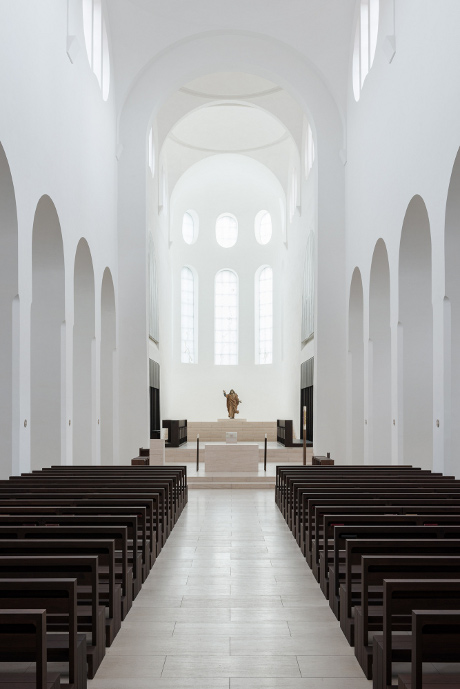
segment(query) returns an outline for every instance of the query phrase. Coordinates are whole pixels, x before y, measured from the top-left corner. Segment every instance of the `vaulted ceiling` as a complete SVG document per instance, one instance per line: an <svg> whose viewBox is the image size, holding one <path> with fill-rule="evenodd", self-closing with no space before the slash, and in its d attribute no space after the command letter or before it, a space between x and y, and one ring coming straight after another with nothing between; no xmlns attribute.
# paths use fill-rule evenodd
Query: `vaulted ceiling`
<svg viewBox="0 0 460 689"><path fill-rule="evenodd" d="M174 44L208 32L235 32L259 34L285 44L304 57L318 74L330 91L339 108L343 111L349 82L350 61L356 0L109 0L108 5L112 62L115 81L117 105L120 109L139 73L157 56ZM232 91L223 96L253 95L261 86L252 84L247 78L242 83L234 82ZM197 79L197 84L187 87L214 96L216 86L208 83L204 89ZM210 63L210 72L215 71Z"/></svg>

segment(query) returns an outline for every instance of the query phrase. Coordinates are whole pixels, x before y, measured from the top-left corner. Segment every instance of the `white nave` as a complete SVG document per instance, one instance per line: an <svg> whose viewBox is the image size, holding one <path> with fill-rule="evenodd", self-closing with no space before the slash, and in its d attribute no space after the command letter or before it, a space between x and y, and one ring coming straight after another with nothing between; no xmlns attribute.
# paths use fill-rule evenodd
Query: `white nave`
<svg viewBox="0 0 460 689"><path fill-rule="evenodd" d="M99 0L1 1L0 215L1 229L1 442L3 476L52 463L126 463L149 438L149 358L161 367L161 417L204 421L222 416L221 388L235 387L244 403L243 416L252 422L291 417L299 433L300 364L314 357L314 448L318 455L330 451L337 462L413 463L458 475L460 389L459 258L460 139L458 74L460 59L456 29L460 15L457 0L342 0L269 3ZM221 317L216 317L215 284L234 284L231 320L227 294ZM216 221L237 225L236 243L226 248L216 241ZM260 215L270 214L271 239L260 242ZM225 357L216 362L217 342L224 342ZM184 216L187 222L190 242L183 237Z"/></svg>

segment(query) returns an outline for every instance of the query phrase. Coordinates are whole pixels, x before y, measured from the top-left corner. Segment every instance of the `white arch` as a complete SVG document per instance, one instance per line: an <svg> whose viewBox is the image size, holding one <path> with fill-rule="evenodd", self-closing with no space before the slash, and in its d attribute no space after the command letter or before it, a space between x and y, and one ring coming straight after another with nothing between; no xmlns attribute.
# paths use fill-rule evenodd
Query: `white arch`
<svg viewBox="0 0 460 689"><path fill-rule="evenodd" d="M0 339L0 478L4 479L19 471L19 427L15 427L15 421L19 422L19 401L18 397L19 381L15 380L13 385L13 377L15 370L19 370L19 351L14 346L18 331L19 324L14 317L18 315L18 226L15 190L7 156L0 142L0 223L1 227L0 238L0 316L1 320Z"/></svg>
<svg viewBox="0 0 460 689"><path fill-rule="evenodd" d="M383 239L379 239L375 246L371 266L369 292L369 436L370 464L391 464L391 340L390 317L390 273L388 255L386 245Z"/></svg>
<svg viewBox="0 0 460 689"><path fill-rule="evenodd" d="M83 237L78 244L75 257L74 272L74 319L73 342L73 464L93 464L95 445L95 357L96 353L95 344L95 296L94 273L92 258L89 245Z"/></svg>
<svg viewBox="0 0 460 689"><path fill-rule="evenodd" d="M403 376L402 382L403 398L402 421L403 435L403 462L428 469L432 469L433 451L433 324L432 291L432 253L430 223L426 206L422 198L416 194L411 201L406 212L401 234L399 261L399 319L402 332L402 350Z"/></svg>
<svg viewBox="0 0 460 689"><path fill-rule="evenodd" d="M50 197L45 195L38 202L34 218L32 242L32 290L31 323L31 465L33 470L54 464L65 463L65 415L62 374L64 362L61 361L62 343L62 329L65 318L65 272L63 242L59 218L54 204Z"/></svg>
<svg viewBox="0 0 460 689"><path fill-rule="evenodd" d="M351 454L350 459L352 464L362 464L364 460L364 351L363 328L363 288L360 270L356 267L352 276L349 295L348 343L350 374L350 389L349 393L350 405L349 431L351 436L350 440Z"/></svg>
<svg viewBox="0 0 460 689"><path fill-rule="evenodd" d="M115 406L115 377L116 327L116 310L113 280L110 269L106 267L104 271L101 288L101 341L100 364L100 424L101 464L114 464L116 419Z"/></svg>

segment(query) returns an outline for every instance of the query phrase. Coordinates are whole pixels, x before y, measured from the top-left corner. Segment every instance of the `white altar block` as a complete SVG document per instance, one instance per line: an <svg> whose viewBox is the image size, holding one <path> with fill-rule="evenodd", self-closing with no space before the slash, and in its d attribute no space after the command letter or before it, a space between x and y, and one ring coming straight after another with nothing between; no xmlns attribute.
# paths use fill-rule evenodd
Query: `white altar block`
<svg viewBox="0 0 460 689"><path fill-rule="evenodd" d="M227 444L223 445L219 444L205 443L205 472L258 472L259 454L259 448L258 444Z"/></svg>
<svg viewBox="0 0 460 689"><path fill-rule="evenodd" d="M149 465L165 465L165 439L150 439L150 452Z"/></svg>
<svg viewBox="0 0 460 689"><path fill-rule="evenodd" d="M226 432L226 443L237 443L237 432Z"/></svg>

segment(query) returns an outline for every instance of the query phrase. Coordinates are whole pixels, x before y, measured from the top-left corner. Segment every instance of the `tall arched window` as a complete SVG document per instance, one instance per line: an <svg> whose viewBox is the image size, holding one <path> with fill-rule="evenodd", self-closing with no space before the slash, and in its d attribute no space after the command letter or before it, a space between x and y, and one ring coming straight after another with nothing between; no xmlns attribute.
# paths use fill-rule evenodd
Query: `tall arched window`
<svg viewBox="0 0 460 689"><path fill-rule="evenodd" d="M378 34L379 12L379 0L360 0L359 15L356 30L353 57L353 90L356 101L358 101L366 77L369 72L373 62L375 54Z"/></svg>
<svg viewBox="0 0 460 689"><path fill-rule="evenodd" d="M215 303L214 334L215 348L214 363L217 365L234 365L238 364L238 278L235 272L228 270L221 270L216 274L215 281Z"/></svg>
<svg viewBox="0 0 460 689"><path fill-rule="evenodd" d="M314 270L314 236L311 231L307 239L304 273L304 280L302 300L301 343L305 342L309 340L314 333L314 279L315 275Z"/></svg>
<svg viewBox="0 0 460 689"><path fill-rule="evenodd" d="M182 235L185 242L190 245L196 242L198 234L198 229L199 221L198 216L196 212L192 210L188 210L188 211L184 213L182 224Z"/></svg>
<svg viewBox="0 0 460 689"><path fill-rule="evenodd" d="M193 271L188 267L183 267L181 271L181 363L196 363L196 352L195 341L196 335L195 318L196 314L195 295L195 279Z"/></svg>
<svg viewBox="0 0 460 689"><path fill-rule="evenodd" d="M154 177L155 169L155 149L154 142L153 129L151 128L149 133L148 146L148 163L151 173L152 177Z"/></svg>
<svg viewBox="0 0 460 689"><path fill-rule="evenodd" d="M255 233L256 239L258 243L263 245L268 244L272 236L272 221L270 213L266 210L262 210L256 215L255 222Z"/></svg>
<svg viewBox="0 0 460 689"><path fill-rule="evenodd" d="M271 266L265 266L257 271L256 276L256 363L261 364L269 364L273 363L273 272Z"/></svg>
<svg viewBox="0 0 460 689"><path fill-rule="evenodd" d="M110 80L110 65L108 39L105 19L102 4L102 0L83 0L83 20L85 41L87 53L90 65L98 81L104 100L108 99Z"/></svg>
<svg viewBox="0 0 460 689"><path fill-rule="evenodd" d="M310 124L308 123L307 127L305 143L305 175L307 179L314 164L315 157L315 147L314 143L313 134Z"/></svg>
<svg viewBox="0 0 460 689"><path fill-rule="evenodd" d="M149 232L149 337L157 343L159 342L159 320L158 297L158 290L156 264L155 254L155 250L152 236Z"/></svg>

